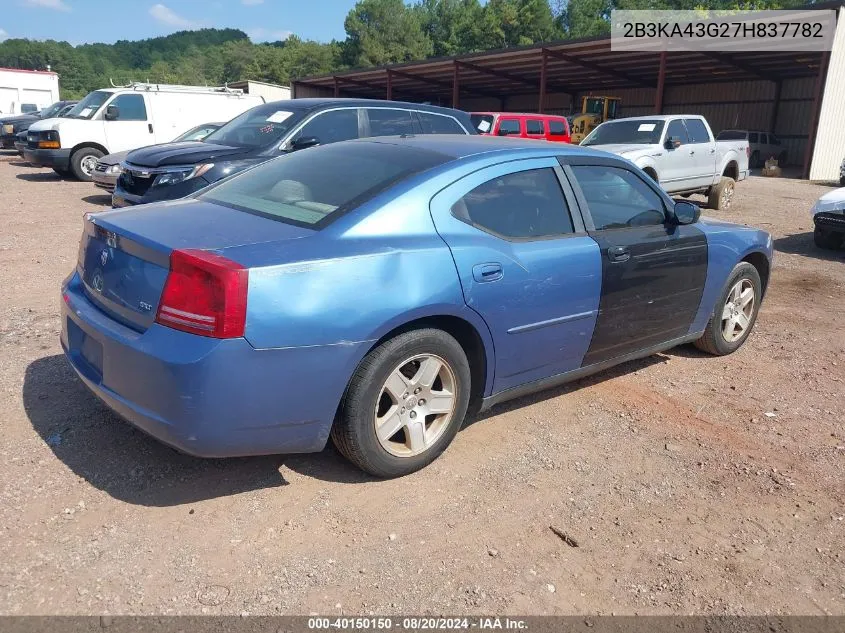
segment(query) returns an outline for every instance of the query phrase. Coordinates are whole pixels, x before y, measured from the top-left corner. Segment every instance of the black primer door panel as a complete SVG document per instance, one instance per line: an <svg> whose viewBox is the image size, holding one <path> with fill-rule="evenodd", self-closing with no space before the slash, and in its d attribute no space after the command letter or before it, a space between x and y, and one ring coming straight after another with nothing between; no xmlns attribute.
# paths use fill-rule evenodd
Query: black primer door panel
<svg viewBox="0 0 845 633"><path fill-rule="evenodd" d="M590 346L583 362L585 366L611 359L686 335L699 307L707 272L707 243L705 235L694 226L655 225L602 231L591 233L602 250L602 291L597 322Z"/></svg>

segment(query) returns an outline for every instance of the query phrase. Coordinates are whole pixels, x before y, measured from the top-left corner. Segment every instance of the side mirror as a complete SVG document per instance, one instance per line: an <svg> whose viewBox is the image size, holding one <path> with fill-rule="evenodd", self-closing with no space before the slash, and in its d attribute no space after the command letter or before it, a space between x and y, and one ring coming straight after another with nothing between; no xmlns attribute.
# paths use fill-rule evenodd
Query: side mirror
<svg viewBox="0 0 845 633"><path fill-rule="evenodd" d="M300 137L292 141L291 146L291 150L295 151L319 145L320 143L319 139L315 137Z"/></svg>
<svg viewBox="0 0 845 633"><path fill-rule="evenodd" d="M670 137L665 141L665 145L666 149L676 149L681 146L681 141L679 137Z"/></svg>
<svg viewBox="0 0 845 633"><path fill-rule="evenodd" d="M679 200L675 202L673 210L673 218L676 224L681 225L686 225L693 224L699 220L701 213L701 211L699 207L693 203L685 200Z"/></svg>
<svg viewBox="0 0 845 633"><path fill-rule="evenodd" d="M119 119L120 112L118 106L113 105L109 105L106 109L105 115L105 119L111 121Z"/></svg>

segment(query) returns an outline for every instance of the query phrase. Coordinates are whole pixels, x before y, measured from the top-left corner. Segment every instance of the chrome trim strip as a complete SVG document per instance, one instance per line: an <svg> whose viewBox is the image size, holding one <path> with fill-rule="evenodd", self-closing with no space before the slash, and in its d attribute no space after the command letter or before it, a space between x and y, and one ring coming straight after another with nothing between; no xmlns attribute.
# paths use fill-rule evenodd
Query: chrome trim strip
<svg viewBox="0 0 845 633"><path fill-rule="evenodd" d="M507 334L516 334L535 330L550 326L588 318L596 314L596 310L568 315L534 323L514 327L507 330Z"/></svg>

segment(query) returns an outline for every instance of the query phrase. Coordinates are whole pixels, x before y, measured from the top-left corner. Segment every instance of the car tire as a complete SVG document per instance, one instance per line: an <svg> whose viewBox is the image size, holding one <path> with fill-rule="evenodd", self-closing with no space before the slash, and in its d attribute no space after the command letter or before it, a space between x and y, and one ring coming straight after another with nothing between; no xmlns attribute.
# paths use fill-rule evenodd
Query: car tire
<svg viewBox="0 0 845 633"><path fill-rule="evenodd" d="M384 478L403 476L425 467L440 455L452 441L463 423L468 406L471 386L471 373L465 352L453 337L442 330L425 328L402 333L384 342L368 353L358 366L350 381L331 432L332 441L341 454L367 473ZM443 413L429 413L437 397L437 410Z"/></svg>
<svg viewBox="0 0 845 633"><path fill-rule="evenodd" d="M71 155L70 162L71 171L78 180L91 183L93 170L97 160L105 155L97 148L85 147L78 150Z"/></svg>
<svg viewBox="0 0 845 633"><path fill-rule="evenodd" d="M815 227L813 236L815 245L820 248L832 250L840 248L845 240L845 234L821 229L817 227Z"/></svg>
<svg viewBox="0 0 845 633"><path fill-rule="evenodd" d="M762 296L762 284L757 268L746 262L740 262L733 270L721 294L703 334L694 344L697 348L714 355L721 356L733 353L746 341L756 322ZM745 293L749 290L753 292L750 298L750 305L746 302L748 297ZM743 315L743 319L738 319L739 314Z"/></svg>
<svg viewBox="0 0 845 633"><path fill-rule="evenodd" d="M735 188L735 182L733 178L727 177L722 177L719 183L712 187L708 192L708 206L712 209L722 211L726 211L730 209Z"/></svg>
<svg viewBox="0 0 845 633"><path fill-rule="evenodd" d="M845 187L845 176L841 176L839 180L839 183L841 187Z"/></svg>

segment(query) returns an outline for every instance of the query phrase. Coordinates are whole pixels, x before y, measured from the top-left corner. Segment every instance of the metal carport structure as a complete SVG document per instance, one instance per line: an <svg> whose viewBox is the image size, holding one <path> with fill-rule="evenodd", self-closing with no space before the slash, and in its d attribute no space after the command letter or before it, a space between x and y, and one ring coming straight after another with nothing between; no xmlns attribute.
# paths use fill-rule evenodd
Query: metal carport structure
<svg viewBox="0 0 845 633"><path fill-rule="evenodd" d="M810 6L807 10L837 9L838 18L833 52L738 52L728 53L704 51L612 51L610 36L555 42L355 70L299 79L293 83L294 97L347 96L429 102L472 110L521 111L571 113L585 94L621 96L623 117L657 113L689 112L706 115L715 132L728 128L757 129L777 133L786 147L791 163L801 166L804 177L810 177L824 94L840 83L845 91L845 30L842 18L843 0ZM828 163L819 170L813 169L814 179L833 178ZM841 119L834 113L831 117L841 129Z"/></svg>

